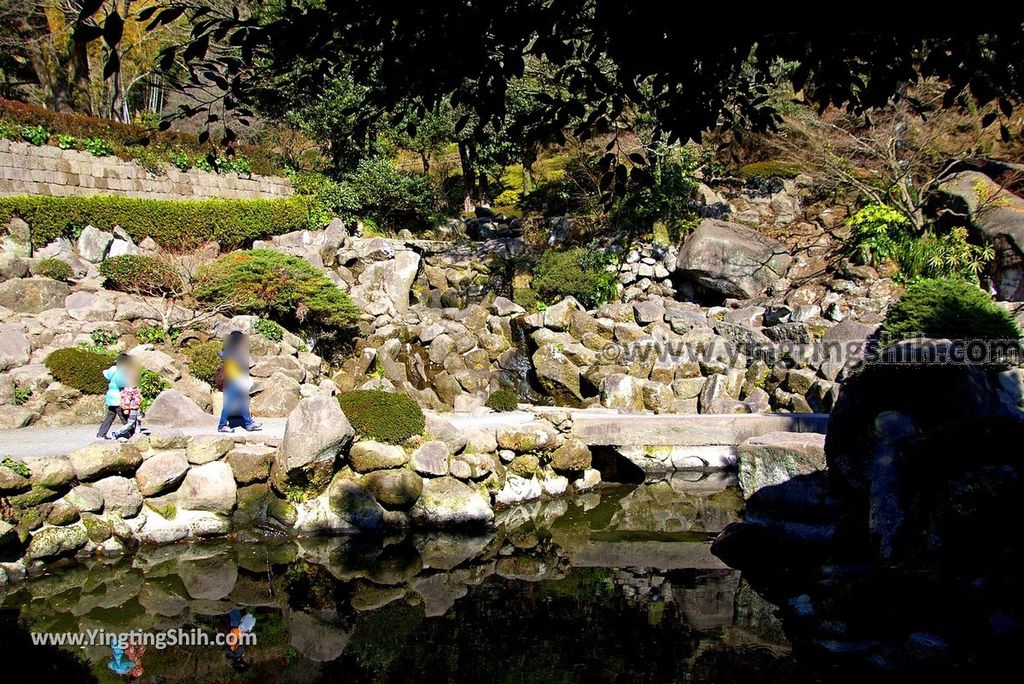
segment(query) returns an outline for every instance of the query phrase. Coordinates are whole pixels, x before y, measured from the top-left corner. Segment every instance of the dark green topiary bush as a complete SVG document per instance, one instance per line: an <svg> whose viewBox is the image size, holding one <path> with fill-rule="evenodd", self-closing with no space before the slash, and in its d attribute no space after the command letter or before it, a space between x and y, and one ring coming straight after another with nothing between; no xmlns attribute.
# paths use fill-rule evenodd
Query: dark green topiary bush
<svg viewBox="0 0 1024 684"><path fill-rule="evenodd" d="M66 385L87 394L102 394L106 392L108 384L102 373L114 363L114 355L97 353L79 348L63 348L52 352L45 360L46 367L57 380Z"/></svg>
<svg viewBox="0 0 1024 684"><path fill-rule="evenodd" d="M30 224L32 245L40 247L59 237L72 237L87 224L109 231L115 225L122 227L137 243L148 236L165 247L190 248L215 240L224 248L233 248L258 239L309 227L309 201L307 197L295 196L284 199L253 199L157 200L105 195L92 195L79 197L13 196L0 198L0 224L7 224L13 216L18 216Z"/></svg>
<svg viewBox="0 0 1024 684"><path fill-rule="evenodd" d="M990 296L975 285L961 280L930 279L919 281L910 286L889 309L881 330L883 342L889 343L919 336L957 340L1018 340L1022 333L1009 313L995 304Z"/></svg>
<svg viewBox="0 0 1024 684"><path fill-rule="evenodd" d="M48 278L60 281L66 281L70 279L73 273L71 267L65 262L55 258L44 258L34 264L31 270L35 276Z"/></svg>
<svg viewBox="0 0 1024 684"><path fill-rule="evenodd" d="M502 389L496 391L489 396L485 404L487 407L499 412L512 411L516 410L518 403L518 397L514 391Z"/></svg>
<svg viewBox="0 0 1024 684"><path fill-rule="evenodd" d="M142 255L122 255L106 259L100 263L99 271L106 279L106 286L111 289L148 295L157 295L176 291L181 280L179 274L169 265L154 257Z"/></svg>
<svg viewBox="0 0 1024 684"><path fill-rule="evenodd" d="M184 353L189 361L189 372L195 377L211 385L215 382L216 376L221 364L219 353L222 348L221 343L216 341L208 341L193 344L185 349Z"/></svg>
<svg viewBox="0 0 1024 684"><path fill-rule="evenodd" d="M617 295L617 282L615 274L606 270L609 260L605 253L579 248L564 251L550 250L545 251L535 268L532 286L544 303L553 303L571 295L587 308L592 308L602 305Z"/></svg>
<svg viewBox="0 0 1024 684"><path fill-rule="evenodd" d="M403 394L371 390L356 390L340 394L338 399L342 409L358 434L365 438L393 444L400 444L410 437L422 434L425 427L425 418L423 412L413 399Z"/></svg>
<svg viewBox="0 0 1024 684"><path fill-rule="evenodd" d="M778 178L787 179L794 178L801 172L802 168L799 164L780 161L762 161L745 164L739 168L739 176L745 179L756 178Z"/></svg>
<svg viewBox="0 0 1024 684"><path fill-rule="evenodd" d="M359 308L318 269L299 257L271 250L237 250L221 257L201 269L198 275L199 283L196 294L201 300L227 302L238 312L265 316L283 321L329 328L342 328L351 325L359 315Z"/></svg>

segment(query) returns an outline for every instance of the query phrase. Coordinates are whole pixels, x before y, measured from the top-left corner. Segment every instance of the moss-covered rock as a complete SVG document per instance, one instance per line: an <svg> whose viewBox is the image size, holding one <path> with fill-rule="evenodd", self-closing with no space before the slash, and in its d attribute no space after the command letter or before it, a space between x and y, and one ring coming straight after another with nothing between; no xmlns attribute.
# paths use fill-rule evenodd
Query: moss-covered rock
<svg viewBox="0 0 1024 684"><path fill-rule="evenodd" d="M109 539L112 535L112 526L110 522L92 513L82 513L81 516L83 526L90 541L99 544Z"/></svg>
<svg viewBox="0 0 1024 684"><path fill-rule="evenodd" d="M588 446L581 440L572 438L567 440L551 454L551 465L555 470L566 471L582 471L590 468L592 461L592 455Z"/></svg>
<svg viewBox="0 0 1024 684"><path fill-rule="evenodd" d="M295 524L298 516L295 507L288 501L274 497L272 497L268 500L267 507L267 512L268 516L276 520L289 527Z"/></svg>
<svg viewBox="0 0 1024 684"><path fill-rule="evenodd" d="M26 509L35 507L41 504L55 500L60 497L60 492L41 486L32 486L29 490L20 494L9 496L7 501L15 508Z"/></svg>
<svg viewBox="0 0 1024 684"><path fill-rule="evenodd" d="M87 543L88 537L84 526L77 525L69 527L46 527L33 534L26 553L26 558L32 560L56 557L60 555L73 552Z"/></svg>
<svg viewBox="0 0 1024 684"><path fill-rule="evenodd" d="M537 472L540 467L540 462L538 456L531 454L523 454L514 458L508 466L508 470L516 474L524 477L528 477Z"/></svg>

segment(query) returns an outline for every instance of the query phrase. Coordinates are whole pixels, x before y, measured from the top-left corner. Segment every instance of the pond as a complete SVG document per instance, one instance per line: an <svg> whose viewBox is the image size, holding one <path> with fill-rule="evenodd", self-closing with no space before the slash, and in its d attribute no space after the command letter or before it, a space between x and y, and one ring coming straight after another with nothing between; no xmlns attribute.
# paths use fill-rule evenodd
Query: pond
<svg viewBox="0 0 1024 684"><path fill-rule="evenodd" d="M565 682L816 681L815 674L794 656L771 606L709 551L710 541L728 524L741 518L742 498L727 475L679 475L638 485L616 485L569 499L533 503L499 513L497 529L479 536L417 535L391 539L330 538L272 541L243 534L229 543L146 548L126 558L70 566L41 578L0 589L0 633L6 670L45 680L75 681L131 679L166 682L368 681ZM150 644L141 655L133 650L114 662L111 645L69 646L32 645L30 633L90 633L111 635L139 629L150 637L173 634L209 640L205 646ZM256 642L230 649L214 643L243 618L251 621Z"/></svg>

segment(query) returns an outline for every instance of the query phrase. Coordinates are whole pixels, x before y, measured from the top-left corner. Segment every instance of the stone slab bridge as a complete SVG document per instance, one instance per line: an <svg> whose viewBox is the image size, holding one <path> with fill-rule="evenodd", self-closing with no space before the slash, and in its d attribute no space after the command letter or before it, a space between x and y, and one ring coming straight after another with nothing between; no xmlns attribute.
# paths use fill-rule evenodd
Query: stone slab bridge
<svg viewBox="0 0 1024 684"><path fill-rule="evenodd" d="M738 447L749 439L777 433L814 433L823 435L827 430L829 414L623 414L613 410L534 407L529 411L523 410L482 415L447 414L443 417L459 429L476 428L494 429L506 425L526 423L542 417L557 423L566 417L573 422L568 434L580 439L593 449L609 448L647 472L700 469L725 469L737 467Z"/></svg>

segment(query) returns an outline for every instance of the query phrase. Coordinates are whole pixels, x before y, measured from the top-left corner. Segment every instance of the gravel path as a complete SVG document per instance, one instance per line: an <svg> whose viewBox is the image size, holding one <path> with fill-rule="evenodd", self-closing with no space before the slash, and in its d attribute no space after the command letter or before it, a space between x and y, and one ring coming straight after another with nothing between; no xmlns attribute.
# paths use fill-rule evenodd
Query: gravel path
<svg viewBox="0 0 1024 684"><path fill-rule="evenodd" d="M27 462L40 457L65 454L95 441L97 425L92 424L58 427L31 427L13 430L0 430L0 456L9 456ZM260 434L265 434L270 437L282 438L284 432L285 418L263 420L263 429ZM207 434L217 434L214 426L183 428L182 432L190 435Z"/></svg>

